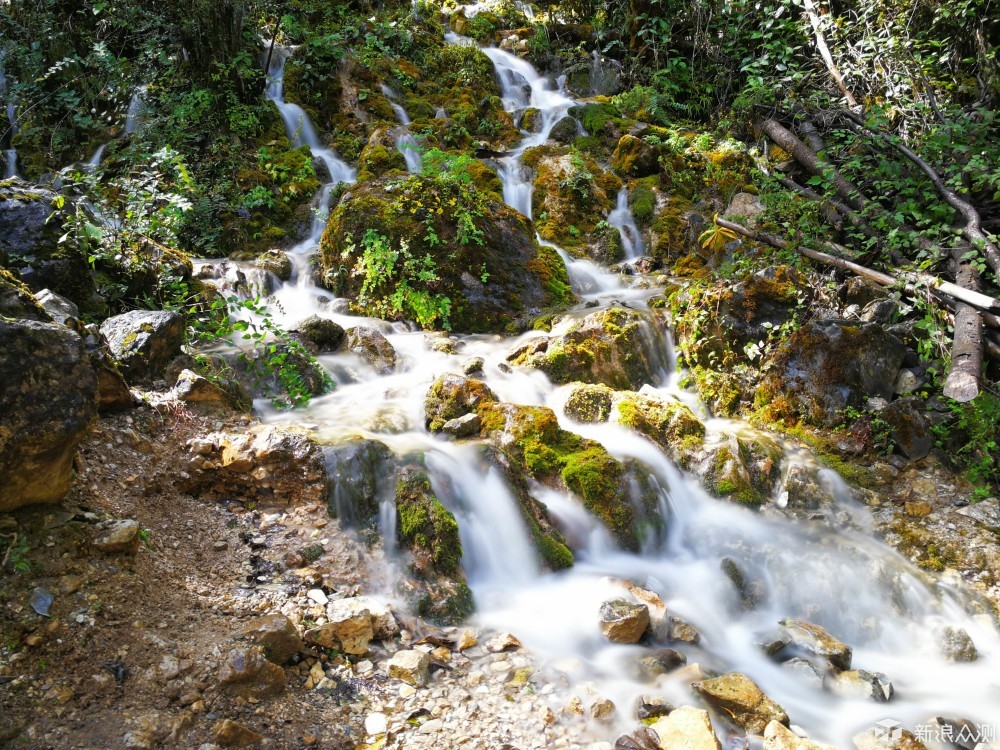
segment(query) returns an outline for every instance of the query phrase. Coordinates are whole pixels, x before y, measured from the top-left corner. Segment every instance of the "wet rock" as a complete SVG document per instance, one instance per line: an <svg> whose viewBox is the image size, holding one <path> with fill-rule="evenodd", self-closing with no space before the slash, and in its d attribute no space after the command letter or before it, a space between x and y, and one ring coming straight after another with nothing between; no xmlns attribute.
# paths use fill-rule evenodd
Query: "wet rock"
<svg viewBox="0 0 1000 750"><path fill-rule="evenodd" d="M659 170L659 156L656 148L639 138L632 135L623 135L619 140L611 158L611 165L616 174L625 177L641 178L656 174Z"/></svg>
<svg viewBox="0 0 1000 750"><path fill-rule="evenodd" d="M333 621L351 614L366 612L371 622L372 639L385 640L395 637L400 631L398 623L389 605L367 596L359 596L350 598L334 600L327 605L327 618Z"/></svg>
<svg viewBox="0 0 1000 750"><path fill-rule="evenodd" d="M221 747L250 747L263 744L264 740L263 736L229 719L223 719L212 726L212 733L214 742Z"/></svg>
<svg viewBox="0 0 1000 750"><path fill-rule="evenodd" d="M273 275L282 281L286 281L290 280L293 272L293 267L292 262L288 255L283 251L279 249L269 249L256 258L254 262L255 266Z"/></svg>
<svg viewBox="0 0 1000 750"><path fill-rule="evenodd" d="M835 498L831 491L822 481L817 467L804 465L800 463L792 463L786 473L784 486L781 495L785 507L796 510L807 510L830 509L835 505Z"/></svg>
<svg viewBox="0 0 1000 750"><path fill-rule="evenodd" d="M691 468L697 453L704 443L705 426L689 407L678 400L641 392L635 393L625 393L620 395L615 407L618 422L644 435L665 450L671 458L685 468Z"/></svg>
<svg viewBox="0 0 1000 750"><path fill-rule="evenodd" d="M917 518L921 518L930 515L933 511L933 507L931 503L925 500L915 500L904 502L904 512L909 516Z"/></svg>
<svg viewBox="0 0 1000 750"><path fill-rule="evenodd" d="M66 298L48 289L42 289L34 295L37 301L54 321L72 327L74 322L79 320L80 315L78 306Z"/></svg>
<svg viewBox="0 0 1000 750"><path fill-rule="evenodd" d="M481 419L478 414L471 413L455 419L449 420L442 425L441 430L443 433L459 439L475 436L480 432L481 424Z"/></svg>
<svg viewBox="0 0 1000 750"><path fill-rule="evenodd" d="M48 503L61 501L70 486L76 449L97 409L97 379L80 337L77 333L59 324L34 320L0 317L0 435L0 512L35 503Z"/></svg>
<svg viewBox="0 0 1000 750"><path fill-rule="evenodd" d="M793 333L775 355L772 369L761 385L765 398L782 398L787 408L813 424L828 427L836 425L842 418L842 411L850 407L862 409L870 397L891 398L898 373L906 352L904 345L880 325L836 320L823 320L809 323Z"/></svg>
<svg viewBox="0 0 1000 750"><path fill-rule="evenodd" d="M879 729L867 731L854 736L852 740L856 750L926 750L926 746L910 731L902 728L897 721L885 720L877 724L882 725Z"/></svg>
<svg viewBox="0 0 1000 750"><path fill-rule="evenodd" d="M187 404L207 407L230 408L232 404L232 399L228 393L210 380L188 369L182 370L172 391L172 395L179 401Z"/></svg>
<svg viewBox="0 0 1000 750"><path fill-rule="evenodd" d="M889 424L892 440L904 455L914 461L926 457L934 446L935 438L921 412L922 400L913 397L897 399L881 412L882 418Z"/></svg>
<svg viewBox="0 0 1000 750"><path fill-rule="evenodd" d="M256 426L243 433L212 433L197 441L189 442L189 448L193 454L188 463L188 478L178 483L184 492L212 499L238 498L273 504L306 503L325 503L327 496L327 481L322 451L305 435L269 426Z"/></svg>
<svg viewBox="0 0 1000 750"><path fill-rule="evenodd" d="M634 664L632 671L642 680L652 681L661 675L667 674L683 666L688 662L685 655L673 649L658 649L652 653L638 658Z"/></svg>
<svg viewBox="0 0 1000 750"><path fill-rule="evenodd" d="M668 359L664 339L653 314L618 308L609 308L589 315L570 327L564 334L539 342L535 348L518 348L506 358L511 364L538 369L546 373L553 382L562 384L576 381L584 383L603 384L616 389L637 390L644 384L656 385L660 380Z"/></svg>
<svg viewBox="0 0 1000 750"><path fill-rule="evenodd" d="M668 702L665 698L658 696L644 695L639 699L639 704L636 710L636 718L641 721L657 718L668 715L674 710L674 706Z"/></svg>
<svg viewBox="0 0 1000 750"><path fill-rule="evenodd" d="M721 562L721 570L731 582L739 597L741 608L746 611L752 610L758 606L764 597L763 586L748 579L742 567L732 557L725 557Z"/></svg>
<svg viewBox="0 0 1000 750"><path fill-rule="evenodd" d="M396 457L383 443L373 440L353 438L340 445L323 446L324 461L330 484L328 498L330 513L339 519L343 525L355 528L370 527L377 520L380 503L392 497L395 490Z"/></svg>
<svg viewBox="0 0 1000 750"><path fill-rule="evenodd" d="M647 727L643 727L627 735L623 735L617 739L614 746L614 750L659 750L660 746L658 737L654 731Z"/></svg>
<svg viewBox="0 0 1000 750"><path fill-rule="evenodd" d="M422 651L410 650L403 650L394 654L388 663L388 673L390 677L402 680L416 687L426 685L429 679L430 657Z"/></svg>
<svg viewBox="0 0 1000 750"><path fill-rule="evenodd" d="M791 643L791 638L787 633L782 630L776 630L767 632L759 633L755 635L755 643L765 655L772 656L777 654Z"/></svg>
<svg viewBox="0 0 1000 750"><path fill-rule="evenodd" d="M799 676L808 684L818 689L822 688L824 684L824 673L808 660L800 657L793 657L793 658L783 662L781 667Z"/></svg>
<svg viewBox="0 0 1000 750"><path fill-rule="evenodd" d="M600 608L600 623L601 631L608 640L618 643L636 643L640 640L650 623L649 610L645 604L638 604L621 598L617 598L603 602Z"/></svg>
<svg viewBox="0 0 1000 750"><path fill-rule="evenodd" d="M614 390L606 386L597 384L583 384L574 386L564 405L564 411L570 418L583 423L593 423L606 422L610 417L615 394Z"/></svg>
<svg viewBox="0 0 1000 750"><path fill-rule="evenodd" d="M510 633L501 633L487 640L486 645L487 650L491 653L501 653L509 650L513 650L521 647L522 643L517 637Z"/></svg>
<svg viewBox="0 0 1000 750"><path fill-rule="evenodd" d="M8 318L20 318L42 322L53 322L52 317L42 306L29 288L0 266L0 316Z"/></svg>
<svg viewBox="0 0 1000 750"><path fill-rule="evenodd" d="M816 743L806 738L800 737L778 721L771 721L764 730L764 750L835 750L832 746Z"/></svg>
<svg viewBox="0 0 1000 750"><path fill-rule="evenodd" d="M130 554L135 554L139 547L141 526L136 521L129 519L104 521L95 527L95 536L92 542L92 546L99 551L107 553L117 553L122 552Z"/></svg>
<svg viewBox="0 0 1000 750"><path fill-rule="evenodd" d="M365 655L368 650L369 643L374 637L371 613L366 609L360 609L350 604L344 604L347 600L336 600L328 605L327 616L329 622L306 631L304 637L306 641L328 648L334 647L348 654Z"/></svg>
<svg viewBox="0 0 1000 750"><path fill-rule="evenodd" d="M343 344L346 337L345 329L332 320L313 315L300 322L297 327L299 336L317 353L324 353L337 351Z"/></svg>
<svg viewBox="0 0 1000 750"><path fill-rule="evenodd" d="M302 647L302 639L295 626L286 616L275 613L254 620L240 635L261 649L268 660L280 665L286 664L299 653Z"/></svg>
<svg viewBox="0 0 1000 750"><path fill-rule="evenodd" d="M832 636L820 626L801 619L788 618L780 621L780 625L792 643L815 655L825 657L833 667L842 670L850 670L852 655L852 649Z"/></svg>
<svg viewBox="0 0 1000 750"><path fill-rule="evenodd" d="M255 647L231 649L218 675L218 682L225 691L249 699L259 699L279 694L284 690L286 683L286 675L281 667L267 660L260 648Z"/></svg>
<svg viewBox="0 0 1000 750"><path fill-rule="evenodd" d="M716 678L695 683L691 686L713 707L721 711L737 725L749 732L760 734L772 720L787 726L789 720L787 715L781 707L766 696L754 682L741 673L731 673Z"/></svg>
<svg viewBox="0 0 1000 750"><path fill-rule="evenodd" d="M887 676L883 674L864 670L846 670L833 676L830 685L831 689L839 695L850 698L865 698L878 702L887 702L893 696L893 687Z"/></svg>
<svg viewBox="0 0 1000 750"><path fill-rule="evenodd" d="M559 143L566 145L570 144L579 134L579 125L575 118L568 115L560 119L552 128L549 133L549 138Z"/></svg>
<svg viewBox="0 0 1000 750"><path fill-rule="evenodd" d="M951 662L975 662L978 658L978 652L972 639L964 629L948 626L944 626L938 635L940 650L945 659Z"/></svg>
<svg viewBox="0 0 1000 750"><path fill-rule="evenodd" d="M649 727L659 737L659 747L663 750L675 750L680 747L689 750L721 750L721 745L715 734L707 711L685 706L674 710L668 715L658 719Z"/></svg>
<svg viewBox="0 0 1000 750"><path fill-rule="evenodd" d="M396 364L396 353L390 342L380 333L376 329L360 326L347 329L346 333L348 350L358 355L365 361L378 373L383 375L392 371Z"/></svg>
<svg viewBox="0 0 1000 750"><path fill-rule="evenodd" d="M161 374L172 359L179 354L183 341L185 325L183 316L175 312L135 310L106 319L100 326L100 332L107 342L113 356L120 366L127 380L137 382L149 381Z"/></svg>
<svg viewBox="0 0 1000 750"><path fill-rule="evenodd" d="M689 643L693 645L698 644L701 639L700 632L692 625L681 618L676 616L669 616L667 620L669 627L669 640L672 642L678 642Z"/></svg>
<svg viewBox="0 0 1000 750"><path fill-rule="evenodd" d="M610 700L606 698L598 698L589 706L589 714L592 719L602 722L609 722L613 720L615 716L616 710L615 704Z"/></svg>
<svg viewBox="0 0 1000 750"><path fill-rule="evenodd" d="M449 374L440 377L433 383L425 398L425 422L428 429L433 432L441 431L445 423L475 412L484 404L498 401L497 397L487 385L480 381L455 375Z"/></svg>
<svg viewBox="0 0 1000 750"><path fill-rule="evenodd" d="M462 369L463 373L469 376L477 374L482 374L483 369L486 361L481 357L472 357L462 363Z"/></svg>

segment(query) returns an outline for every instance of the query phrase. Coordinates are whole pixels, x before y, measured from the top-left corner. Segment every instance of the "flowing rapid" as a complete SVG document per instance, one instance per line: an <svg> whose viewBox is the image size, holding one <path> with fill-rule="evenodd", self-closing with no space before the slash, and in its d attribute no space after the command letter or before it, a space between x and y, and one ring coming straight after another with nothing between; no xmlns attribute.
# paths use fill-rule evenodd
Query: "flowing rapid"
<svg viewBox="0 0 1000 750"><path fill-rule="evenodd" d="M16 105L13 101L8 101L6 105L6 114L8 125L5 133L0 134L0 141L5 136L9 144L18 133ZM18 156L15 148L11 147L3 150L3 155L5 164L4 171L4 180L18 176L17 161ZM4 52L0 52L0 100L6 99L8 94L8 80L5 70Z"/></svg>
<svg viewBox="0 0 1000 750"><path fill-rule="evenodd" d="M538 657L566 673L572 685L590 681L619 706L619 719L598 729L604 741L634 727L631 706L655 687L637 678L628 665L644 648L608 643L597 626L602 601L621 594L620 578L656 591L672 611L701 631L701 642L686 649L688 660L711 672L745 672L814 739L849 748L851 736L889 718L911 727L937 715L961 716L980 723L996 719L1000 696L997 665L1000 639L989 617L968 614L961 588L927 577L856 523L828 523L753 512L737 504L712 498L649 441L617 424L583 425L562 415L568 388L554 386L541 371L507 367L504 356L516 345L545 334L534 331L519 337L453 336L454 350L428 346L432 338L404 325L354 317L326 291L312 286L307 268L326 220L325 205L335 182L353 183L355 173L319 140L303 109L282 99L282 71L290 51L277 48L267 95L277 105L294 144L306 144L329 171L312 237L290 251L299 268L298 278L275 291L274 318L291 329L307 315L317 314L346 326L369 325L385 334L397 352L397 367L383 374L349 351L319 357L338 387L300 412L275 412L262 402L256 405L266 421L300 424L332 443L358 436L380 441L398 455L422 453L437 496L456 516L464 553L462 563L477 603L479 623L516 634ZM576 553L573 569L545 574L511 488L478 442L447 443L424 428L423 401L429 385L441 374L460 371L470 357L483 358L482 378L504 402L552 407L565 428L602 443L613 457L642 466L655 492L667 532L646 540L641 553L624 552L571 494L531 485L531 493L544 503ZM890 704L836 694L766 657L758 638L788 617L801 617L821 625L854 648L855 668L888 674L896 690ZM499 49L488 49L509 111L538 108L542 125L499 160L504 199L530 218L532 177L520 159L526 148L545 143L554 124L565 115L574 101L525 61ZM559 336L573 319L615 302L641 309L652 291L625 288L621 277L564 254L575 289L589 298L591 307L572 312L547 335ZM948 664L938 652L935 634L943 625L966 629L980 652L979 662ZM630 258L643 252L641 234L627 215L627 193L622 192L610 221L621 230ZM677 703L690 702L690 670L659 677L654 691ZM726 568L728 560L760 587L757 603L743 607ZM379 522L388 554L392 552L397 521L391 501L384 502ZM675 365L669 360L657 381L646 386L666 398L679 395L668 378ZM868 512L839 492L843 515L864 518ZM650 329L665 353L671 357L668 332Z"/></svg>
<svg viewBox="0 0 1000 750"><path fill-rule="evenodd" d="M422 160L419 146L415 138L408 130L411 120L403 106L396 101L399 96L383 83L382 88L383 94L388 98L401 127L396 131L396 145L399 152L403 155L409 173L416 174L422 170Z"/></svg>

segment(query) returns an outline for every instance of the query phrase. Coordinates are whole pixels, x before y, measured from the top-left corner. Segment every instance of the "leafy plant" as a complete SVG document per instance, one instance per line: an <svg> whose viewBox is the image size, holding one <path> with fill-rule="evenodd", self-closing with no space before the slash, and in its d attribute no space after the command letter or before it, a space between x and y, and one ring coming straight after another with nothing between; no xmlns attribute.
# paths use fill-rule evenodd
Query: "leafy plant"
<svg viewBox="0 0 1000 750"><path fill-rule="evenodd" d="M702 232L698 239L700 245L714 253L721 252L729 242L738 238L738 235L732 230L718 224L718 214L716 214L713 222L713 226Z"/></svg>

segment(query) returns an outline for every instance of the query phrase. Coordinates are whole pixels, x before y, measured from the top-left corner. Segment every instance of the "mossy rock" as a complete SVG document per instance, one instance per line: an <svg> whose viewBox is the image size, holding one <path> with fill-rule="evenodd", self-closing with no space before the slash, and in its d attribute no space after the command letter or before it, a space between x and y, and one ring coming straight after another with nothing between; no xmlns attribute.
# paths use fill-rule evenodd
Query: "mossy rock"
<svg viewBox="0 0 1000 750"><path fill-rule="evenodd" d="M327 498L330 515L339 519L344 527L376 530L381 502L394 497L396 472L398 468L398 459L382 442L358 437L352 437L336 444L322 446L329 487Z"/></svg>
<svg viewBox="0 0 1000 750"><path fill-rule="evenodd" d="M611 158L611 167L619 176L637 178L646 177L659 173L659 155L657 149L640 138L626 134L621 137Z"/></svg>
<svg viewBox="0 0 1000 750"><path fill-rule="evenodd" d="M577 381L584 383L600 383L616 389L636 390L644 384L657 384L669 361L664 336L658 327L655 313L639 312L622 308L608 308L591 314L574 324L563 335L547 339L533 339L510 353L507 360L515 365L535 368L544 372L553 382L562 384Z"/></svg>
<svg viewBox="0 0 1000 750"><path fill-rule="evenodd" d="M564 413L578 422L587 423L599 423L608 421L611 415L616 393L614 389L598 384L581 384L574 386L564 405Z"/></svg>
<svg viewBox="0 0 1000 750"><path fill-rule="evenodd" d="M408 466L397 475L395 495L398 520L397 535L399 543L404 547L413 551L415 557L414 568L417 572L426 575L432 570L439 574L452 575L458 574L462 551L457 522L452 513L444 507L434 493L427 472Z"/></svg>
<svg viewBox="0 0 1000 750"><path fill-rule="evenodd" d="M404 174L408 171L404 155L396 149L395 138L391 129L387 127L382 127L374 129L359 157L358 166L358 173L360 181L383 177L391 173Z"/></svg>
<svg viewBox="0 0 1000 750"><path fill-rule="evenodd" d="M536 169L532 197L535 225L541 237L581 254L594 239L592 235L614 206L617 194L622 185L620 179L600 166L592 157L571 148L544 146L527 150L523 163Z"/></svg>
<svg viewBox="0 0 1000 750"><path fill-rule="evenodd" d="M632 550L638 549L639 539L637 532L635 511L629 499L627 473L622 464L610 456L600 444L561 429L555 414L549 408L490 402L480 407L478 411L482 421L482 434L507 455L512 463L539 481L569 490L580 498L585 508L608 528L623 547Z"/></svg>
<svg viewBox="0 0 1000 750"><path fill-rule="evenodd" d="M498 193L477 188L470 173L466 182L452 176L417 175L401 179L385 179L357 185L342 198L323 235L321 248L325 283L339 296L349 297L356 312L394 319L416 318L419 304L435 304L438 313L446 303L447 313L434 319L439 326L446 322L457 332L502 331L547 308L562 309L574 300L564 264L555 251L536 242L530 221L506 205ZM364 239L369 231L397 252L406 243L410 257L433 269L433 278L410 276L407 280L411 293L402 305L394 305L393 298L399 288L403 262L393 268L393 274L363 292Z"/></svg>
<svg viewBox="0 0 1000 750"><path fill-rule="evenodd" d="M476 412L484 405L498 401L497 397L487 385L480 381L452 374L448 374L437 378L429 389L425 397L425 423L430 432L439 432L446 422Z"/></svg>
<svg viewBox="0 0 1000 750"><path fill-rule="evenodd" d="M528 107L521 113L520 128L529 133L537 133L541 127L541 111L534 107Z"/></svg>
<svg viewBox="0 0 1000 750"><path fill-rule="evenodd" d="M0 268L0 318L21 318L45 322L51 322L51 318L41 306L28 288L5 269Z"/></svg>
<svg viewBox="0 0 1000 750"><path fill-rule="evenodd" d="M588 135L598 140L601 145L602 151L609 153L614 149L621 136L622 117L618 109L610 103L588 103L573 106L567 112L578 120Z"/></svg>
<svg viewBox="0 0 1000 750"><path fill-rule="evenodd" d="M623 393L615 405L617 421L647 437L668 453L674 461L687 469L703 446L705 438L705 426L687 405L675 399L666 399L640 393Z"/></svg>
<svg viewBox="0 0 1000 750"><path fill-rule="evenodd" d="M629 204L633 213L636 223L641 226L650 226L655 214L657 203L656 193L650 187L640 181L632 187L629 194Z"/></svg>

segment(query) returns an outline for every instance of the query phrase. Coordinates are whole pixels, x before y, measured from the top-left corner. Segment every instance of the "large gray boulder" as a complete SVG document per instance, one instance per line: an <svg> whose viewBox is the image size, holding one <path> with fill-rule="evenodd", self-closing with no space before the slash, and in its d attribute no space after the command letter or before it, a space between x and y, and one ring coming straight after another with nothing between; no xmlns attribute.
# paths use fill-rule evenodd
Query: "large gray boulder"
<svg viewBox="0 0 1000 750"><path fill-rule="evenodd" d="M60 324L36 320L0 318L0 512L35 503L59 502L69 489L75 451L97 409L97 380L81 338L76 332Z"/></svg>
<svg viewBox="0 0 1000 750"><path fill-rule="evenodd" d="M176 312L134 310L105 320L99 330L106 340L112 354L120 365L127 380L137 382L153 379L162 373L170 361L180 353L184 335L185 325L183 317Z"/></svg>

